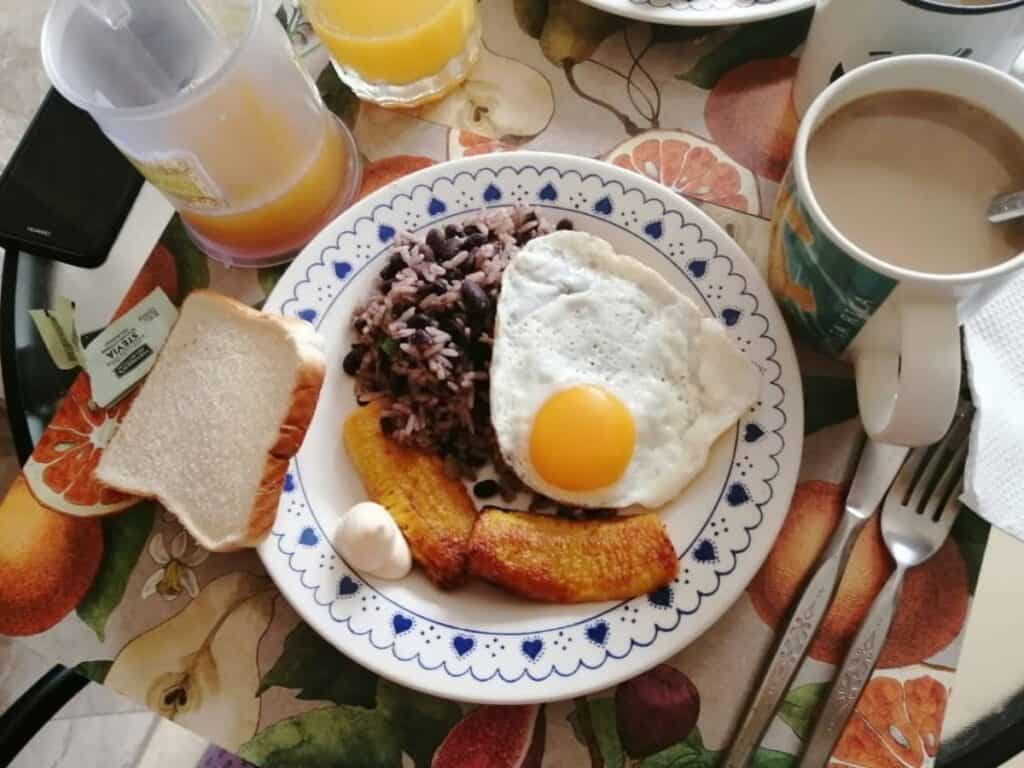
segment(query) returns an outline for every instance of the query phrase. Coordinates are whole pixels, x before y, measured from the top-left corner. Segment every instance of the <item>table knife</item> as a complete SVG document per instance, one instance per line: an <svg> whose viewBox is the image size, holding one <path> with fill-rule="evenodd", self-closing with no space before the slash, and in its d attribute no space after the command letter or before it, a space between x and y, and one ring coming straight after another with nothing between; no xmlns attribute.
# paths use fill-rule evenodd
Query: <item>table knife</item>
<svg viewBox="0 0 1024 768"><path fill-rule="evenodd" d="M883 444L868 440L863 448L852 484L845 503L845 511L826 548L817 560L813 572L775 648L771 660L725 757L721 768L747 768L780 703L791 684L816 632L819 627L836 592L858 534L877 509L895 478L909 451L906 447Z"/></svg>

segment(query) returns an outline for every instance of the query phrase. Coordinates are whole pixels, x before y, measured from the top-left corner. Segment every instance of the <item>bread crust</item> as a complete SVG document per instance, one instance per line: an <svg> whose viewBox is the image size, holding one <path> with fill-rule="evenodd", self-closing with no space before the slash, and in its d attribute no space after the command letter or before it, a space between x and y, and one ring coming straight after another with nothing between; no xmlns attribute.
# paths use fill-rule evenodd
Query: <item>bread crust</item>
<svg viewBox="0 0 1024 768"><path fill-rule="evenodd" d="M269 449L263 471L244 529L220 540L211 538L192 520L187 510L176 509L168 500L150 490L102 477L103 459L96 470L97 478L107 486L143 498L153 498L174 514L199 545L210 551L227 552L258 545L273 526L284 479L290 459L298 452L313 417L326 372L326 361L315 330L303 321L260 312L229 298L208 290L196 290L186 299L186 303L195 299L212 301L221 304L223 309L249 322L269 323L281 328L295 347L300 359L287 411L280 425L276 440Z"/></svg>

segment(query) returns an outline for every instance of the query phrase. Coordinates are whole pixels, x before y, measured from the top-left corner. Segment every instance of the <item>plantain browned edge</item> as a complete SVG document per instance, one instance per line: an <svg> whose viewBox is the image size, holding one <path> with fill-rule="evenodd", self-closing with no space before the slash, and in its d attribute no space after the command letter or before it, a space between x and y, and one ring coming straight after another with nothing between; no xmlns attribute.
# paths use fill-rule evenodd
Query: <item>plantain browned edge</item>
<svg viewBox="0 0 1024 768"><path fill-rule="evenodd" d="M384 435L379 424L384 405L381 401L375 401L355 410L346 418L343 428L343 438L346 449L371 499L387 508L407 540L413 557L433 583L444 589L453 589L466 581L469 541L478 513L464 485L446 474L442 460L437 456L403 446Z"/></svg>
<svg viewBox="0 0 1024 768"><path fill-rule="evenodd" d="M487 507L481 513L473 530L469 550L469 573L527 598L548 602L574 603L628 599L655 590L672 582L678 572L678 556L658 515L654 513L581 521L534 513Z"/></svg>

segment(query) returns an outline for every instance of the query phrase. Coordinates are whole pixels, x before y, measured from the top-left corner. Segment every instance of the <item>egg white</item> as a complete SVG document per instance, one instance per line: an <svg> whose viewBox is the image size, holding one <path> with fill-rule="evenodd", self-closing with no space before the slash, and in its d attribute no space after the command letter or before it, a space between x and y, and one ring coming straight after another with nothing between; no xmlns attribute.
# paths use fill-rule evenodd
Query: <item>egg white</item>
<svg viewBox="0 0 1024 768"><path fill-rule="evenodd" d="M491 415L502 457L531 489L562 502L585 507L625 508L633 504L655 509L674 499L706 465L711 444L756 401L760 387L760 371L734 345L719 322L703 317L697 306L654 271L628 256L616 254L608 242L584 232L561 231L533 240L513 257L503 276L497 311L491 370ZM625 404L632 416L637 438L629 465L616 483L590 491L568 491L547 483L531 464L529 446L534 416L550 396L575 385L593 385L611 392Z"/></svg>

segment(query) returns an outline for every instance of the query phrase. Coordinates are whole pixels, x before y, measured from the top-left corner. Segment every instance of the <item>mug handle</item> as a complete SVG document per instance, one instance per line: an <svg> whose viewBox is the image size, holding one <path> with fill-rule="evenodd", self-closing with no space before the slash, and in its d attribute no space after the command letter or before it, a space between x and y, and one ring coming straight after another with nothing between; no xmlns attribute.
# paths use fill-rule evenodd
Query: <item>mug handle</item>
<svg viewBox="0 0 1024 768"><path fill-rule="evenodd" d="M955 411L960 389L961 361L959 323L955 301L907 297L899 306L900 331L899 346L887 349L867 348L855 354L854 358L860 414L867 434L874 440L895 445L914 446L928 445L939 441L948 429Z"/></svg>

